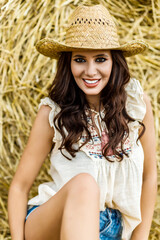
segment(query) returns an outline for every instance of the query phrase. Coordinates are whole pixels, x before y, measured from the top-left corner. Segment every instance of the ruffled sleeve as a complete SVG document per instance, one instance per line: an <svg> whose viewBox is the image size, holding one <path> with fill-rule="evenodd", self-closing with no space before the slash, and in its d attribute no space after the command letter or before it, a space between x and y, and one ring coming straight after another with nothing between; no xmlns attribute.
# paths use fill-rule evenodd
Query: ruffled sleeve
<svg viewBox="0 0 160 240"><path fill-rule="evenodd" d="M61 140L61 136L60 134L55 127L54 123L54 119L56 115L60 112L60 108L58 104L56 104L53 100L48 97L44 97L46 98L41 99L40 103L38 108L39 108L43 105L46 105L50 107L51 109L50 113L49 114L49 122L50 126L54 128L54 132L55 132L53 140L53 142L59 141Z"/></svg>
<svg viewBox="0 0 160 240"><path fill-rule="evenodd" d="M127 93L127 97L126 108L128 114L137 121L143 121L144 117L146 113L146 105L143 99L143 90L139 81L133 78L131 78L125 89L126 89Z"/></svg>

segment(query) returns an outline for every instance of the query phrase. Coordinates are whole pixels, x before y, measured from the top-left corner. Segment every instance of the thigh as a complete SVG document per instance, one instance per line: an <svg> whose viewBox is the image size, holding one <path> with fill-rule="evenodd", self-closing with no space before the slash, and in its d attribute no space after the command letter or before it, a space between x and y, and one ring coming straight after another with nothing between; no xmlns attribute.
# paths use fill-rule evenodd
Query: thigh
<svg viewBox="0 0 160 240"><path fill-rule="evenodd" d="M64 187L57 193L45 203L36 208L33 212L31 212L27 219L25 223L25 240L42 240L47 240L51 239L58 240L60 239L60 234L61 222L66 195L66 191L65 187Z"/></svg>
<svg viewBox="0 0 160 240"><path fill-rule="evenodd" d="M89 195L88 191L93 191L97 190L97 185L95 185L95 181L92 176L86 173L81 173L74 177L68 182L52 197L45 203L36 208L29 216L26 221L25 224L25 240L51 240L49 239L59 240L60 238L61 225L62 221L63 213L66 201L68 197L68 195L71 196L73 195L68 193L72 192L74 195L79 196L76 191L78 191L82 192L83 188L86 193L86 188Z"/></svg>

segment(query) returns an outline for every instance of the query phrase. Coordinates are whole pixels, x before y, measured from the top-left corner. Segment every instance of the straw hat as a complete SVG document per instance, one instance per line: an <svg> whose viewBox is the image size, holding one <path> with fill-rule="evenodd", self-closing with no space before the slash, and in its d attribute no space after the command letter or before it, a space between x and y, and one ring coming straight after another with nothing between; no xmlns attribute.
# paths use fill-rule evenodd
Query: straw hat
<svg viewBox="0 0 160 240"><path fill-rule="evenodd" d="M110 14L106 8L101 5L87 6L81 5L75 9L75 11L71 14L70 18L66 32L65 39L65 43L60 42L56 40L48 38L45 38L37 42L36 49L42 54L51 58L58 58L61 52L73 51L96 50L122 50L126 57L138 54L143 52L148 46L145 42L138 40L133 41L122 45L120 45L118 37L117 32L116 26Z"/></svg>

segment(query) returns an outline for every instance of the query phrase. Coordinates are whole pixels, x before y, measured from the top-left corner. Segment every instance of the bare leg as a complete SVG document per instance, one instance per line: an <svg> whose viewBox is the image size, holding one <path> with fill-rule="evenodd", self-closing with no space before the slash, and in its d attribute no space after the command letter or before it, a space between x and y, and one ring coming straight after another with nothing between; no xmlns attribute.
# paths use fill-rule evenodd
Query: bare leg
<svg viewBox="0 0 160 240"><path fill-rule="evenodd" d="M87 174L85 174L79 178L79 182L78 183L79 187L77 188L70 189L70 193L69 196L66 201L64 210L63 215L61 231L61 240L98 240L99 238L99 189L97 184L93 178Z"/></svg>
<svg viewBox="0 0 160 240"><path fill-rule="evenodd" d="M85 240L95 240L99 239L99 190L98 186L92 176L86 173L82 173L77 175L64 185L60 191L56 194L48 201L39 207L34 211L30 215L27 220L25 226L25 239L28 240L52 240L77 240L81 239Z"/></svg>

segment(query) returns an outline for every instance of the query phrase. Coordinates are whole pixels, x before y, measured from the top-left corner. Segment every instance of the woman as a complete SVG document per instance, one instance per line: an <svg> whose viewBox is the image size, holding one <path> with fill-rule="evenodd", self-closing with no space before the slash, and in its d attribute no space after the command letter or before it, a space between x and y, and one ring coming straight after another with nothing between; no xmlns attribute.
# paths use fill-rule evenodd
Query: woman
<svg viewBox="0 0 160 240"><path fill-rule="evenodd" d="M58 59L57 73L50 89L49 96L41 100L40 107L29 137L28 143L25 149L10 188L8 204L10 226L12 239L38 240L43 239L64 239L109 240L116 239L147 240L149 233L155 203L156 187L155 138L153 116L149 99L143 92L139 82L130 76L127 64L124 56L131 56L143 52L147 45L141 41L135 41L121 46L118 41L115 24L106 8L100 5L78 7L71 16L69 26L67 30L65 44L49 39L42 39L36 46L38 51L46 56ZM51 150L51 166L50 173L54 181L39 185L39 194L27 203L29 191L46 157Z"/></svg>

